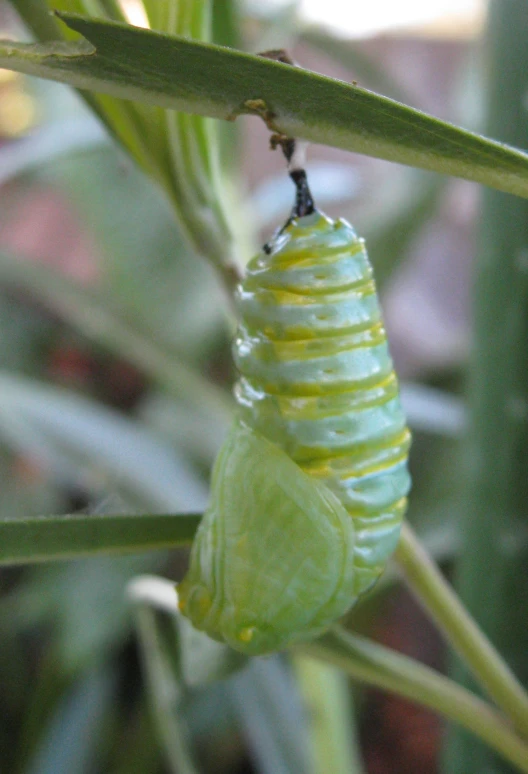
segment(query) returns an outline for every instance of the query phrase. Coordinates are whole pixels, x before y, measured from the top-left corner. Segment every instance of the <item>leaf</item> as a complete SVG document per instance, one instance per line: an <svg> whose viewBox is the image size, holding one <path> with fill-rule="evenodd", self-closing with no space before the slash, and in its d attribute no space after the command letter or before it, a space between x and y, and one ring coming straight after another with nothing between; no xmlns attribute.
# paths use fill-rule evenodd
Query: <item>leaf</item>
<svg viewBox="0 0 528 774"><path fill-rule="evenodd" d="M171 771L181 774L198 774L189 743L189 732L184 714L182 711L183 691L173 668L173 654L167 646L162 629L158 624L156 610L145 603L136 609L136 630L141 648L142 659L149 697L158 735L163 747Z"/></svg>
<svg viewBox="0 0 528 774"><path fill-rule="evenodd" d="M187 701L192 695L190 688L224 677L245 664L246 660L226 646L215 642L205 635L192 629L190 624L179 613L175 585L169 581L155 576L141 576L132 580L128 587L128 597L133 604L136 629L140 644L145 675L158 732L172 770L185 774L192 774L196 772L189 743Z"/></svg>
<svg viewBox="0 0 528 774"><path fill-rule="evenodd" d="M222 179L219 173L218 146L216 140L217 126L202 116L181 115L148 105L127 102L105 94L91 94L84 92L82 96L106 125L112 134L150 177L156 179L166 191L184 232L196 251L217 264L221 271L224 263L232 263L236 248L233 240ZM134 10L142 12L144 17L139 23L162 32L209 42L211 38L211 8L209 0L183 0L175 4L160 4L156 2L137 5ZM130 9L123 7L115 0L100 3L89 0L48 0L49 9L97 16L100 20L113 21L126 24ZM28 8L26 0L14 0L14 4L40 41L56 40L62 36L71 41L76 35L63 24L52 36L49 24L42 24L47 14L44 0L39 4Z"/></svg>
<svg viewBox="0 0 528 774"><path fill-rule="evenodd" d="M93 146L107 141L107 136L98 121L84 115L80 118L69 118L52 122L45 124L30 135L18 139L16 143L9 143L0 147L0 186L4 184L14 177L25 174L37 167L48 164L51 160L73 151L82 151Z"/></svg>
<svg viewBox="0 0 528 774"><path fill-rule="evenodd" d="M108 716L115 698L115 682L109 669L99 665L92 670L68 692L60 702L49 720L45 735L39 745L33 758L25 770L29 774L88 774L96 768L96 762L99 757L99 748L105 734Z"/></svg>
<svg viewBox="0 0 528 774"><path fill-rule="evenodd" d="M364 233L369 255L375 271L376 283L379 290L383 290L395 271L408 257L412 244L424 227L435 215L438 203L445 187L446 179L426 173L409 170L410 174L404 174L401 187L385 186L383 191L379 191L371 203L368 220L364 224ZM383 220L380 221L380 212L384 212Z"/></svg>
<svg viewBox="0 0 528 774"><path fill-rule="evenodd" d="M198 253L213 259L220 265L233 259L234 246L223 194L223 182L219 172L217 124L201 116L191 116L170 111L158 111L160 126L158 145L165 146L164 154L170 170L172 199L180 219ZM185 0L177 3L161 4L148 0L144 5L152 29L162 33L208 42L212 41L212 5L210 0Z"/></svg>
<svg viewBox="0 0 528 774"><path fill-rule="evenodd" d="M448 437L460 437L465 429L467 420L465 406L461 399L445 391L416 383L403 383L400 388L402 404L410 425L412 429L424 432L435 433Z"/></svg>
<svg viewBox="0 0 528 774"><path fill-rule="evenodd" d="M145 320L139 320L137 312L132 322L130 310L116 309L116 298L102 288L98 292L77 283L63 273L48 265L32 263L26 260L16 260L0 251L0 281L35 295L39 300L47 304L69 324L83 335L127 359L150 377L157 381L173 394L197 404L218 418L228 417L231 403L228 395L201 376L147 330Z"/></svg>
<svg viewBox="0 0 528 774"><path fill-rule="evenodd" d="M246 669L230 681L229 690L233 698L237 716L243 728L255 760L258 765L257 770L263 774L306 774L311 771L309 728L299 693L293 676L282 658L276 656L266 659L252 659Z"/></svg>
<svg viewBox="0 0 528 774"><path fill-rule="evenodd" d="M151 614L150 619L164 641L165 645L172 654L172 671L175 680L187 689L201 687L226 677L239 669L247 663L247 658L195 629L178 609L178 600L175 584L163 578L151 575L138 575L128 584L128 599L134 604L136 612L142 613L143 609L148 609ZM162 627L164 618L167 625Z"/></svg>
<svg viewBox="0 0 528 774"><path fill-rule="evenodd" d="M528 639L527 614L528 592L528 476L528 372L527 368L528 306L528 232L527 228L528 208L525 202L488 192L483 201L477 245L478 260L475 267L471 364L468 414L469 434L463 450L467 477L460 523L464 540L464 550L459 557L454 576L456 588L462 600L523 685L528 690ZM528 144L528 126L522 105L526 99L526 86L528 18L525 5L504 0L495 0L490 5L486 94L487 126L506 140ZM449 774L479 774L486 771L507 774L512 768L496 760L484 746L472 744L464 734L452 729L445 755L445 771ZM470 688L476 685L468 670L458 662L452 665L452 674ZM522 714L528 736L528 698ZM522 729L518 713L515 722Z"/></svg>
<svg viewBox="0 0 528 774"><path fill-rule="evenodd" d="M366 774L362 763L357 736L356 719L349 682L343 671L298 653L294 658L294 665L299 686L311 720L310 736L316 772L330 771L334 774Z"/></svg>
<svg viewBox="0 0 528 774"><path fill-rule="evenodd" d="M0 373L0 434L14 447L37 458L41 464L50 468L58 475L75 478L81 470L101 485L108 484L109 480L121 486L134 503L153 510L164 511L176 508L198 510L205 506L207 498L207 488L183 455L159 440L138 423L121 415L117 412L63 390L17 378L5 373Z"/></svg>
<svg viewBox="0 0 528 774"><path fill-rule="evenodd" d="M81 96L95 113L113 137L127 146L128 150L138 163L148 166L149 160L145 156L141 141L137 136L135 121L138 117L134 105L121 105L104 95L95 95L85 92ZM75 37L74 33L63 27L53 15L45 0L11 0L12 4L28 28L39 41L55 41L61 38L61 33L70 40ZM54 10L68 10L83 14L84 9L83 0L54 0ZM100 8L96 9L101 12Z"/></svg>
<svg viewBox="0 0 528 774"><path fill-rule="evenodd" d="M70 559L78 557L167 549L189 545L201 519L199 514L177 514L105 515L72 515L50 516L27 519L0 520L0 565Z"/></svg>
<svg viewBox="0 0 528 774"><path fill-rule="evenodd" d="M263 115L271 129L309 140L479 182L521 196L528 197L528 155L521 151L490 140L358 87L287 65L233 50L168 36L129 26L61 14L60 18L87 39L76 42L32 45L6 42L0 47L0 66L124 98L228 120L244 114Z"/></svg>

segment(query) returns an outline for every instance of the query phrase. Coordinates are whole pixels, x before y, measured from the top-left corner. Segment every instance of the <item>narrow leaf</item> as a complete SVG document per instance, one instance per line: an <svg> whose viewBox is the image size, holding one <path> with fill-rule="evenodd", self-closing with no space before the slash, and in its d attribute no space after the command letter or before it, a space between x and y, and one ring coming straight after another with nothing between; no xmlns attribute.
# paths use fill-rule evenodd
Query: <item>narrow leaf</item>
<svg viewBox="0 0 528 774"><path fill-rule="evenodd" d="M137 515L69 515L7 520L0 521L0 565L68 559L86 556L167 549L190 544L200 520L199 514L176 515L172 514L156 515Z"/></svg>
<svg viewBox="0 0 528 774"><path fill-rule="evenodd" d="M154 575L139 575L129 582L127 590L128 599L134 607L134 611L141 616L143 610L149 610L151 623L163 638L167 651L172 654L171 665L172 678L178 683L181 691L201 688L211 683L225 678L245 665L248 659L225 645L212 639L192 626L188 620L179 612L178 597L174 582ZM138 635L142 634L141 621L137 621ZM163 618L166 625L162 627Z"/></svg>
<svg viewBox="0 0 528 774"><path fill-rule="evenodd" d="M479 182L521 196L528 197L528 154L449 124L424 113L355 86L287 65L233 50L163 35L135 27L89 19L69 14L60 14L64 22L87 39L78 42L32 45L6 42L0 46L0 66L70 84L74 86L183 111L231 120L242 114L257 114L265 119L270 129L309 140Z"/></svg>
<svg viewBox="0 0 528 774"><path fill-rule="evenodd" d="M173 667L173 655L167 648L162 628L158 626L155 608L147 604L138 605L135 617L137 631L141 648L144 671L146 675L149 696L158 734L163 746L170 769L175 774L198 774L189 745L189 732L182 709L183 691Z"/></svg>
<svg viewBox="0 0 528 774"><path fill-rule="evenodd" d="M194 755L191 749L188 728L188 701L192 694L191 688L202 687L210 681L223 678L242 667L246 660L226 646L212 640L204 634L193 629L190 624L179 612L177 594L173 583L162 578L147 575L138 577L130 582L128 588L128 598L134 606L134 618L142 655L146 680L158 733L172 770L180 774L195 774Z"/></svg>
<svg viewBox="0 0 528 774"><path fill-rule="evenodd" d="M467 470L466 496L460 524L465 548L458 559L454 579L456 588L468 609L528 692L528 476L528 372L527 365L528 307L528 208L524 202L489 192L484 196L475 266L472 341L468 390L469 431L463 452ZM524 144L528 142L528 124L526 118L526 85L528 20L525 3L495 0L490 5L488 36L487 125L503 139ZM509 774L510 767L500 762L482 745L476 745L457 729L450 734L445 763L445 774ZM467 669L458 662L452 665L452 673L468 687L476 685ZM528 694L524 711L516 717L517 724L528 736Z"/></svg>
<svg viewBox="0 0 528 774"><path fill-rule="evenodd" d="M0 436L24 454L36 457L42 465L67 478L76 476L80 470L92 472L101 483L113 479L140 508L161 512L176 508L184 510L200 510L207 502L207 488L183 454L155 437L137 422L113 410L64 390L13 377L0 371Z"/></svg>
<svg viewBox="0 0 528 774"><path fill-rule="evenodd" d="M252 659L247 667L230 682L229 688L233 701L235 710L247 740L258 771L264 774L308 774L311 770L309 731L303 705L292 674L280 657L276 655L271 658L263 659Z"/></svg>
<svg viewBox="0 0 528 774"><path fill-rule="evenodd" d="M26 770L27 774L87 774L97 768L100 747L112 705L115 701L115 680L107 667L98 666L92 670L67 693L59 703L48 722L48 726L34 756Z"/></svg>
<svg viewBox="0 0 528 774"><path fill-rule="evenodd" d="M0 251L0 281L35 295L38 300L47 304L69 324L83 335L125 358L176 396L211 410L220 420L230 413L230 398L180 359L149 332L144 321L131 319L133 312L118 310L115 298L103 289L97 291L79 284L51 266L16 259Z"/></svg>
<svg viewBox="0 0 528 774"><path fill-rule="evenodd" d="M355 712L352 703L352 695L347 677L341 670L315 659L299 654L294 659L295 670L310 720L310 735L316 774L321 774L330 771L334 774L365 774L358 743Z"/></svg>
<svg viewBox="0 0 528 774"><path fill-rule="evenodd" d="M45 124L30 135L20 139L15 143L9 143L0 147L0 185L3 185L14 177L28 173L39 167L47 164L52 160L72 152L80 152L107 141L107 136L98 121L84 116L82 118L74 118L64 119Z"/></svg>

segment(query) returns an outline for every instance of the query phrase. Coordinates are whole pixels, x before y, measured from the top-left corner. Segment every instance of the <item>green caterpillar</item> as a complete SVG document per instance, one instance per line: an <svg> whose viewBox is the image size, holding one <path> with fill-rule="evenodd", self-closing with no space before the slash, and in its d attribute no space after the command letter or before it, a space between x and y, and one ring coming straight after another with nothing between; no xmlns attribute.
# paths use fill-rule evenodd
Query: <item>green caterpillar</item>
<svg viewBox="0 0 528 774"><path fill-rule="evenodd" d="M240 377L234 389L239 411L213 470L212 499L193 544L189 573L179 587L180 608L199 629L249 655L267 653L316 636L347 611L377 579L396 546L410 486L407 464L410 436L401 406L372 274L364 243L345 220L333 221L314 208L303 170L295 169L290 173L297 187L297 203L287 224L250 263L236 296L241 319L233 351Z"/></svg>

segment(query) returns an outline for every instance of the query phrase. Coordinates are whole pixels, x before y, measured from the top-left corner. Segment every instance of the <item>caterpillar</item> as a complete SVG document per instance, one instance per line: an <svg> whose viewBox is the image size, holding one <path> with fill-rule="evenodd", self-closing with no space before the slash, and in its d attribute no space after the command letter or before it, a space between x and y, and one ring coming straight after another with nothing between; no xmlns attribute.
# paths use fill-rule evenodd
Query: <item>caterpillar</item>
<svg viewBox="0 0 528 774"><path fill-rule="evenodd" d="M235 389L238 413L213 469L211 502L194 540L188 573L178 588L180 609L198 629L250 656L271 652L318 635L343 614L374 584L396 546L410 488L407 461L410 439L401 405L372 272L364 242L346 220L333 220L315 208L295 143L288 139L283 147L296 188L296 203L287 223L249 264L236 293L240 320L233 350L239 376Z"/></svg>

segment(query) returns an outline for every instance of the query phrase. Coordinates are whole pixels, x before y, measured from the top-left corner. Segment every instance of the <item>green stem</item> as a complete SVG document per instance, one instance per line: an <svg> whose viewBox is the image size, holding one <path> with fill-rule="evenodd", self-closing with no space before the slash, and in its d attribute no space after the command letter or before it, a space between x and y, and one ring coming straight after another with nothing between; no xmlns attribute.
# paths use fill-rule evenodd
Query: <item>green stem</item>
<svg viewBox="0 0 528 774"><path fill-rule="evenodd" d="M528 747L511 729L499 713L469 691L431 669L409 658L359 636L345 632L341 627L337 626L315 641L298 646L297 650L330 663L342 669L354 679L395 693L425 706L460 724L485 742L522 772L528 773Z"/></svg>
<svg viewBox="0 0 528 774"><path fill-rule="evenodd" d="M363 774L364 770L362 764L356 736L355 721L347 676L334 667L302 654L295 654L294 665L298 682L308 713L313 762L313 770L315 774L325 774L330 771L334 774Z"/></svg>
<svg viewBox="0 0 528 774"><path fill-rule="evenodd" d="M89 515L76 514L67 515L0 520L0 566L46 561L69 560L85 556L112 555L123 553L138 553L156 550L169 550L182 546L188 546L192 541L201 519L201 514L148 514L140 515L119 514Z"/></svg>
<svg viewBox="0 0 528 774"><path fill-rule="evenodd" d="M182 706L183 693L173 669L173 663L164 641L162 632L157 623L156 610L147 604L139 603L134 610L137 635L140 643L142 658L152 710L156 725L170 769L175 774L199 774L193 761Z"/></svg>
<svg viewBox="0 0 528 774"><path fill-rule="evenodd" d="M490 192L483 192L474 264L471 346L468 368L468 431L462 454L465 464L464 511L459 525L467 549L456 560L453 582L460 598L528 690L528 367L528 202ZM482 89L486 102L486 129L503 142L528 147L527 95L528 91L528 14L525 0L493 0L489 3L487 39L485 48L486 74ZM501 767L481 746L470 745L464 736L453 728L446 751L445 774L479 774L484 771L507 774L508 766ZM472 688L474 684L467 670L453 660L451 668L459 681Z"/></svg>
<svg viewBox="0 0 528 774"><path fill-rule="evenodd" d="M493 646L471 617L420 543L408 524L404 524L398 548L396 552L396 558L404 573L409 586L450 643L467 664L488 693L524 736L528 736L528 696L514 675Z"/></svg>

